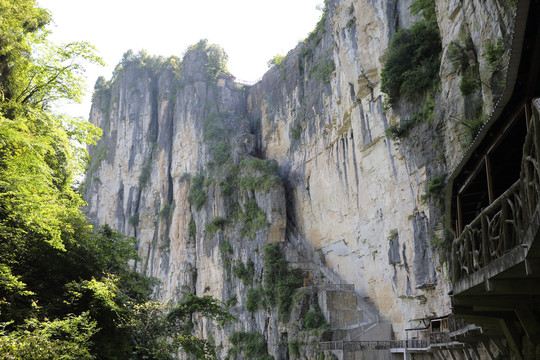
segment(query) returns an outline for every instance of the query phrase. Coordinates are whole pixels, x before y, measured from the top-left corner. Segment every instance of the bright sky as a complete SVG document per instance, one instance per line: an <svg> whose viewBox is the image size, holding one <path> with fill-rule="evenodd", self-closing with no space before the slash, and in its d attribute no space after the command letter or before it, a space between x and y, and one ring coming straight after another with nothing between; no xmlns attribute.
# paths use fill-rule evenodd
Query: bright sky
<svg viewBox="0 0 540 360"><path fill-rule="evenodd" d="M132 49L136 52L145 48L150 55L181 56L187 47L204 38L223 47L229 56L228 69L239 79L251 81L260 78L267 70L267 61L277 54L284 55L313 30L321 14L320 8L323 0L274 0L270 1L242 0L97 0L91 1L73 0L37 0L39 6L50 10L54 22L51 39L57 43L76 41L87 41L94 45L106 63L106 67L87 66L88 93L84 104L63 107L60 111L87 118L89 113L91 92L98 76L102 75L109 80L113 70L125 51Z"/></svg>

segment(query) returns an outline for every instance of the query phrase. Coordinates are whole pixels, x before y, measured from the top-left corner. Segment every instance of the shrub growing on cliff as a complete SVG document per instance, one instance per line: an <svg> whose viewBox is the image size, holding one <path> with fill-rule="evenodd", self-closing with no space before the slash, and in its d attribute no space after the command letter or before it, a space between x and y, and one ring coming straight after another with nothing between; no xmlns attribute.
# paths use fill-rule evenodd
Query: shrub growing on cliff
<svg viewBox="0 0 540 360"><path fill-rule="evenodd" d="M301 285L300 273L289 270L287 262L280 251L278 243L265 245L263 255L264 266L263 279L264 288L266 296L267 303L272 306L277 306L280 317L286 321L290 314L290 309L292 301L292 295L295 289Z"/></svg>
<svg viewBox="0 0 540 360"><path fill-rule="evenodd" d="M416 14L421 13L424 19L416 23L409 29L400 29L395 33L383 58L383 68L381 74L381 90L388 94L390 103L394 106L399 97L403 96L407 101L413 101L422 98L425 93L437 87L440 80L438 74L440 63L440 55L442 50L440 37L435 16L435 4L433 0L417 0L411 6L411 13Z"/></svg>
<svg viewBox="0 0 540 360"><path fill-rule="evenodd" d="M315 304L314 308L309 310L306 315L304 321L304 325L305 329L309 330L323 328L328 327L326 320L318 304Z"/></svg>
<svg viewBox="0 0 540 360"><path fill-rule="evenodd" d="M244 222L244 226L242 229L242 235L252 238L255 236L255 232L270 225L266 218L266 214L259 207L255 199L251 199L246 202L244 206L244 211L240 215L241 220Z"/></svg>
<svg viewBox="0 0 540 360"><path fill-rule="evenodd" d="M211 222L206 225L206 229L209 234L212 235L219 229L223 230L223 229L227 223L227 219L226 219L222 217L215 217L215 218L211 220Z"/></svg>
<svg viewBox="0 0 540 360"><path fill-rule="evenodd" d="M444 200L444 191L446 183L445 182L446 177L445 174L439 174L432 177L428 182L426 188L426 193L420 197L424 203L425 202L430 199L434 200L435 205L442 208Z"/></svg>
<svg viewBox="0 0 540 360"><path fill-rule="evenodd" d="M243 358L247 359L268 360L273 360L274 358L268 354L267 344L263 334L256 332L239 332L233 331L230 336L229 339L233 347L229 350L228 356L236 356L240 351L243 355Z"/></svg>
<svg viewBox="0 0 540 360"><path fill-rule="evenodd" d="M488 42L486 45L486 59L493 70L499 70L502 64L502 61L505 50L504 42L502 38L503 37L499 37L496 42Z"/></svg>
<svg viewBox="0 0 540 360"><path fill-rule="evenodd" d="M233 268L233 275L242 280L243 285L251 285L255 274L255 270L253 261L249 258L245 264L238 260Z"/></svg>
<svg viewBox="0 0 540 360"><path fill-rule="evenodd" d="M188 199L191 204L195 206L197 210L200 210L205 203L206 205L207 199L207 194L204 188L204 176L202 173L198 173L193 176L191 180L190 193Z"/></svg>

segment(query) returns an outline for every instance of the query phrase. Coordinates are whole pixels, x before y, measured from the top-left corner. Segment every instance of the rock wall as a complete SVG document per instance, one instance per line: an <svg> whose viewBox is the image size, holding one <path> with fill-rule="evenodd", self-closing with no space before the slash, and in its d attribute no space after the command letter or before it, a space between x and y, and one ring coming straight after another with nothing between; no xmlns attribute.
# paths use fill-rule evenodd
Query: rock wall
<svg viewBox="0 0 540 360"><path fill-rule="evenodd" d="M504 78L504 67L495 73L486 58L486 44L501 38L509 49L514 16L510 0L436 1L437 17L443 47L440 71L441 83L435 102L435 119L415 126L406 137L396 141L385 134L389 126L412 116L406 105L388 109L381 88L382 56L398 28L409 27L419 18L410 14L411 0L331 0L326 3L326 13L313 33L288 54L284 61L270 69L259 83L249 87L238 85L231 76L208 77L208 55L201 51L189 51L183 59L181 74L171 61L157 67L135 61L125 61L107 85L96 91L89 120L104 130L103 139L90 150L94 160L87 177L88 216L97 223L106 223L139 240L140 270L163 281L157 296L165 300L177 300L183 291L212 295L232 305L239 323L219 331L209 323L201 323L206 334L211 333L223 356L230 347L226 339L232 330L265 333L270 353L278 358L288 357L284 326L275 309L246 311L247 291L262 281L264 244L285 242L285 223L293 224L323 261L377 310L383 320L392 324L394 339L406 338L405 329L419 325L413 319L450 314L447 254L443 246L442 204L425 194L429 182L438 177L443 178L459 162L467 138L465 120L470 117L472 103L485 114L490 114L502 90L493 81ZM471 66L477 66L482 86L464 97L459 86L463 74L452 57L451 44L466 44ZM233 274L240 263L252 266L251 283ZM314 304L313 297L302 305L304 310L293 309L292 322ZM206 201L194 201L197 183Z"/></svg>

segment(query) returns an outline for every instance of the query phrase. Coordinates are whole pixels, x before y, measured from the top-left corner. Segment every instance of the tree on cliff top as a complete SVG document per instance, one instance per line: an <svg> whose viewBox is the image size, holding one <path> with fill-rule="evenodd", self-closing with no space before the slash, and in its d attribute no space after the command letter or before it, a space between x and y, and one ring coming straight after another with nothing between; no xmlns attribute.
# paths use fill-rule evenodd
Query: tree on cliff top
<svg viewBox="0 0 540 360"><path fill-rule="evenodd" d="M197 50L204 51L208 56L208 74L214 78L215 78L222 72L229 74L229 72L227 68L228 56L222 47L216 44L208 44L208 39L202 39L195 44L188 47L187 51Z"/></svg>

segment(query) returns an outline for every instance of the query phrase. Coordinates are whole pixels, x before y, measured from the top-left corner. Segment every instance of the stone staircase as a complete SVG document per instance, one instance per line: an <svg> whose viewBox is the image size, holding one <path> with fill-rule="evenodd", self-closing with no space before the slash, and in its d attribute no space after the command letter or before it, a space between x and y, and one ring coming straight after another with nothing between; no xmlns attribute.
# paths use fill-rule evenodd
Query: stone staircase
<svg viewBox="0 0 540 360"><path fill-rule="evenodd" d="M332 343L341 343L341 347L336 347L324 350L334 353L339 359L343 359L347 356L343 353L343 343L354 341L378 341L391 340L391 324L382 322L377 310L357 293L353 284L349 284L343 281L339 275L325 265L323 254L316 251L298 232L289 220L286 230L286 241L285 256L292 268L300 269L311 275L304 281L304 287L309 287L311 291L317 292L320 307L332 330Z"/></svg>

